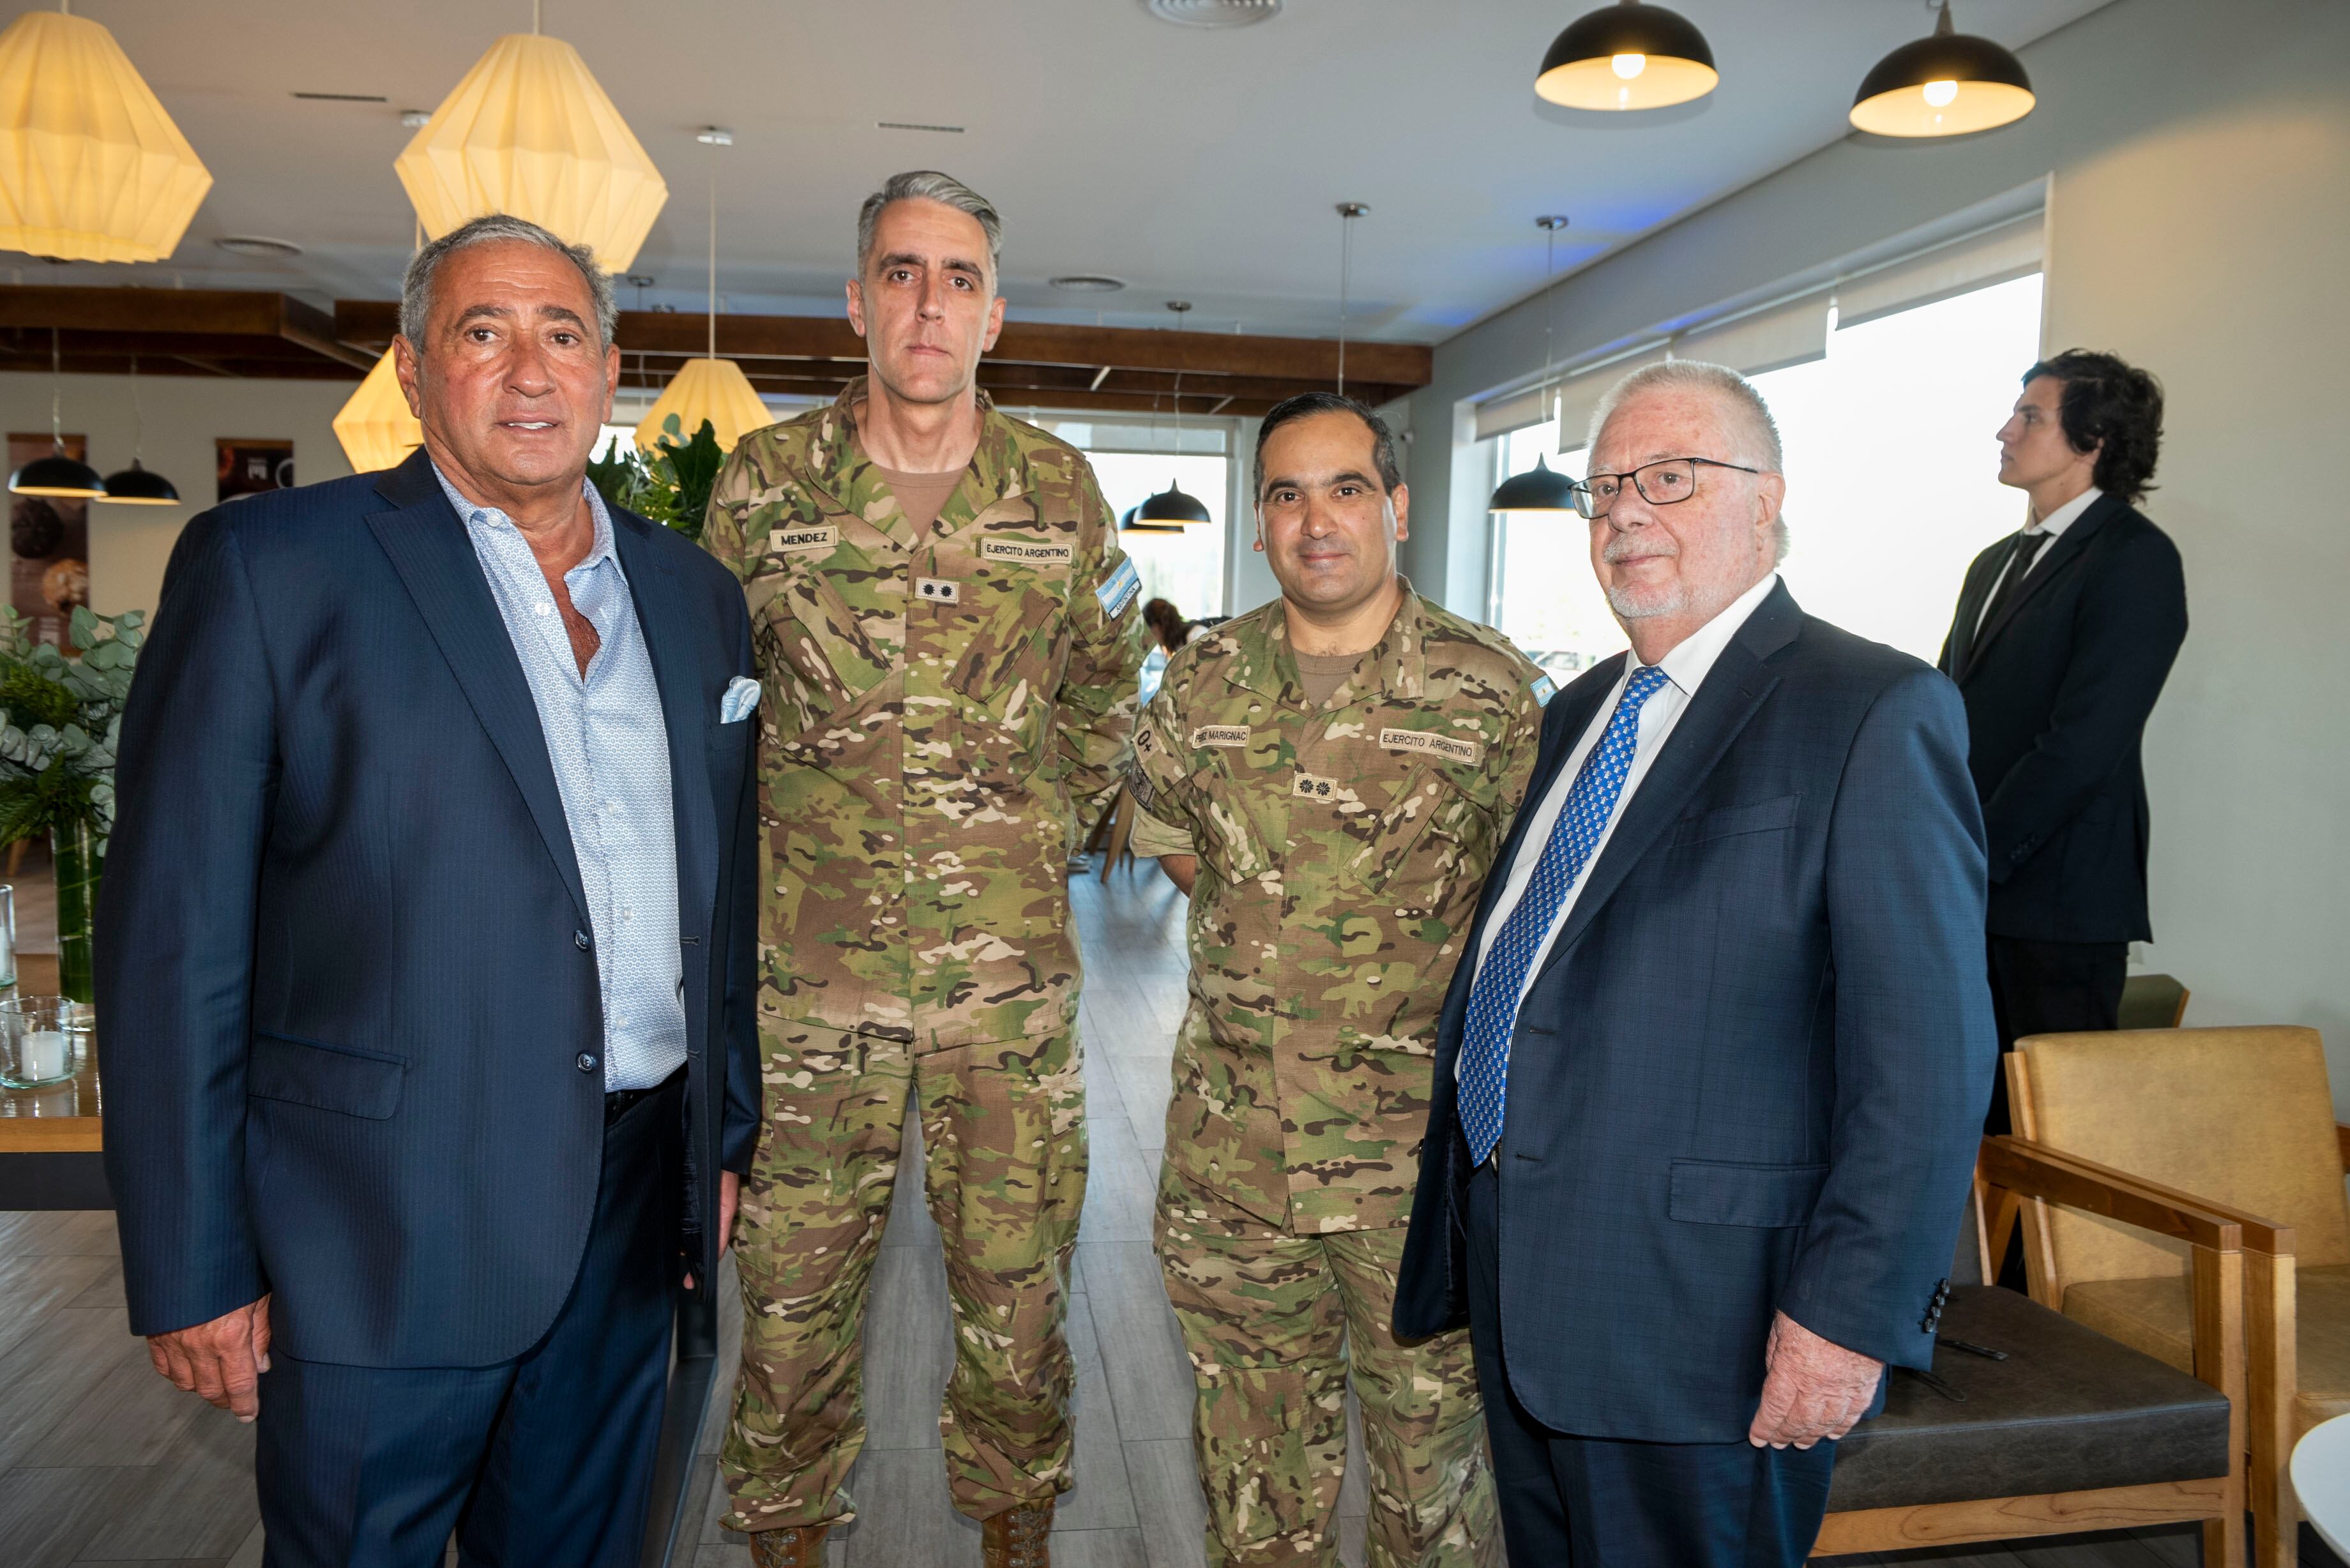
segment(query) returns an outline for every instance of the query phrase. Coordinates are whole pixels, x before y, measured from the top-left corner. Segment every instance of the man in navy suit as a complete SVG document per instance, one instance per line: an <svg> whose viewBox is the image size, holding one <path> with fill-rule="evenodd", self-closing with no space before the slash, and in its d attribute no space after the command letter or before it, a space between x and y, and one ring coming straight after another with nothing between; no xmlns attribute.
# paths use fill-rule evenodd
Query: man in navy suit
<svg viewBox="0 0 2350 1568"><path fill-rule="evenodd" d="M1395 1316L1399 1335L1470 1324L1512 1562L1586 1568L1793 1568L1806 1557L1824 1514L1835 1442L1874 1406L1887 1367L1928 1365L1991 1073L1994 1042L1980 946L1986 857L1957 691L1923 663L1804 615L1775 574L1785 544L1779 436L1761 396L1733 371L1681 360L1634 371L1600 407L1585 491L1595 571L1632 644L1551 701L1534 778L1465 946L1440 1023L1436 1088Z"/></svg>
<svg viewBox="0 0 2350 1568"><path fill-rule="evenodd" d="M1969 568L1939 665L1961 690L1970 731L1970 765L1981 800L1990 857L1987 959L2001 1048L2030 1034L2115 1029L2117 1023L2130 940L2150 940L2147 876L2150 812L2140 752L2142 734L2189 629L2181 556L2168 536L2138 510L2158 459L2164 396L2154 376L2108 354L2073 348L2031 367L2010 418L1999 431L2001 482L2029 495L2028 525L1981 552ZM2010 1125L2004 1075L1996 1078L1987 1131L2006 1132Z"/></svg>
<svg viewBox="0 0 2350 1568"><path fill-rule="evenodd" d="M270 1564L436 1564L454 1528L466 1563L634 1564L642 1533L677 1292L709 1286L754 1144L758 1098L753 1025L747 612L736 582L684 538L604 504L583 475L619 374L611 288L588 252L523 221L494 215L426 245L409 270L395 353L424 447L396 470L238 502L192 521L176 548L120 743L120 811L99 919L98 1005L106 1022L107 1161L118 1206L130 1317L163 1375L258 1426L256 1470Z"/></svg>

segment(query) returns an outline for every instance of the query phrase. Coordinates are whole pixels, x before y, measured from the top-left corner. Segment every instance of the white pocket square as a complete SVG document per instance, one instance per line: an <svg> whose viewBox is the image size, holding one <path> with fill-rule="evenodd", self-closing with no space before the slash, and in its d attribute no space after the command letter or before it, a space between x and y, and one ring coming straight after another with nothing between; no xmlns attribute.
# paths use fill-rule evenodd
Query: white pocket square
<svg viewBox="0 0 2350 1568"><path fill-rule="evenodd" d="M720 718L723 723L732 723L747 718L757 707L761 695L761 685L752 678L737 677L732 680L722 699Z"/></svg>

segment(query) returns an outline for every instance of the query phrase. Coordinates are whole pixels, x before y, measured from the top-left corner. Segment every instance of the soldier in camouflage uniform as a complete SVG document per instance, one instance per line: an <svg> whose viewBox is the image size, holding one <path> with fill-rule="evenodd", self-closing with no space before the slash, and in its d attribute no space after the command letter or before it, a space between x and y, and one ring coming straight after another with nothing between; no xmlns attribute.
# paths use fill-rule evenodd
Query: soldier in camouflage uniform
<svg viewBox="0 0 2350 1568"><path fill-rule="evenodd" d="M927 1203L943 1236L958 1352L940 1422L954 1504L982 1522L989 1563L1044 1564L1054 1498L1072 1483L1064 1292L1087 1167L1076 1019L1080 971L1065 886L1072 817L1114 785L1128 748L1142 647L1135 577L1082 454L993 409L972 378L1001 323L993 209L943 174L898 175L866 205L850 314L869 344L871 372L827 407L743 439L716 483L703 542L745 585L764 695L759 747L763 971L758 1006L765 1121L734 1236L746 1313L742 1375L723 1457L734 1529L751 1532L758 1563L813 1566L828 1526L855 1517L842 1483L864 1440L860 1383L862 1313L913 1103L927 1151Z"/></svg>
<svg viewBox="0 0 2350 1568"><path fill-rule="evenodd" d="M1209 1508L1211 1563L1336 1564L1334 1510L1347 1450L1344 1402L1350 1373L1362 1411L1370 1476L1369 1563L1378 1568L1494 1563L1502 1545L1467 1333L1399 1343L1388 1327L1428 1108L1437 1016L1485 877L1535 761L1545 680L1497 634L1421 600L1395 572L1408 502L1385 426L1358 403L1312 393L1269 414L1256 456L1260 535L1284 595L1175 654L1136 734L1130 785L1142 810L1132 842L1189 891L1190 1004L1180 1035L1156 1218L1161 1267L1196 1371L1195 1447Z"/></svg>

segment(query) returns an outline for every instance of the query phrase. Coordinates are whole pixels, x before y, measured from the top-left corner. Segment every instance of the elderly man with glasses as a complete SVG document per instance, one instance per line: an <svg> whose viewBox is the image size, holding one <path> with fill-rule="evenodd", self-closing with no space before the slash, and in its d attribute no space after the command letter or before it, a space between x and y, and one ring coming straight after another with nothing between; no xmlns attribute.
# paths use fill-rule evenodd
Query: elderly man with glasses
<svg viewBox="0 0 2350 1568"><path fill-rule="evenodd" d="M1928 1365L1993 1056L1991 1013L1980 956L1986 855L1957 691L1926 665L1803 614L1775 573L1786 545L1778 433L1762 397L1734 371L1683 360L1634 371L1601 404L1578 507L1589 520L1593 568L1632 645L1553 699L1529 791L1467 937L1439 1027L1434 1096L1394 1324L1403 1336L1471 1325L1510 1559L1578 1568L1795 1568L1817 1536L1837 1439L1879 1398L1886 1366Z"/></svg>

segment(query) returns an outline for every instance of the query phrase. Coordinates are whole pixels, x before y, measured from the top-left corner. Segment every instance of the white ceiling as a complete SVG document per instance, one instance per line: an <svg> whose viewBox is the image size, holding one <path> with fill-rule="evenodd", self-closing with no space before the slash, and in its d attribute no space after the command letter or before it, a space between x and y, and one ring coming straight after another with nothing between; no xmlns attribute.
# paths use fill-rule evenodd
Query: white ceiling
<svg viewBox="0 0 2350 1568"><path fill-rule="evenodd" d="M1540 286L1544 254L1535 214L1568 213L1559 270L1587 261L1841 137L1855 85L1877 57L1930 26L1924 0L1675 0L1708 34L1724 80L1701 104L1631 118L1577 113L1539 103L1530 83L1556 30L1601 0L1292 0L1272 23L1222 32L1158 22L1129 0L545 0L546 29L575 44L671 183L671 201L632 270L659 279L641 303L702 308L709 161L720 160L720 286L733 310L827 313L837 308L859 200L891 171L940 166L987 194L1005 214L1004 290L1022 318L1164 326L1166 298L1195 301L1187 328L1329 336L1336 331L1341 200L1372 204L1355 226L1354 333L1434 342ZM531 0L78 0L76 11L109 26L213 172L216 183L173 260L152 266L54 266L23 258L22 280L294 289L316 299L391 296L411 243L412 217L390 164L408 137L398 112L434 107L498 33L529 28ZM1956 0L1959 26L2020 47L2107 0ZM214 248L225 234L270 234L304 246L301 258L261 263ZM1076 296L1049 288L1048 277L1081 271L1126 278L1123 294ZM712 122L734 130L733 148L712 154L692 134ZM300 101L293 91L385 95L385 104ZM881 119L965 126L962 135L877 130Z"/></svg>

